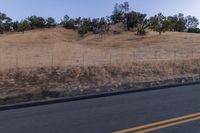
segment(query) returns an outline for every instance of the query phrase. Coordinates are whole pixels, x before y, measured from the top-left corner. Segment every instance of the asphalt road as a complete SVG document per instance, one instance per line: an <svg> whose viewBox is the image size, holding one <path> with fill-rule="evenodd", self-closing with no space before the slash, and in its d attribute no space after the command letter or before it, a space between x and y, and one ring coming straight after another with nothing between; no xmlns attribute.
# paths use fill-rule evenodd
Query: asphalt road
<svg viewBox="0 0 200 133"><path fill-rule="evenodd" d="M0 112L0 132L3 133L110 133L118 131L118 133L126 133L126 131L142 133L146 132L165 133L200 133L200 85L192 85L190 86L179 87L160 90L142 92L101 98L78 101L48 105L14 110L4 111ZM133 128L138 128L141 130L135 131ZM145 125L142 128L141 125Z"/></svg>

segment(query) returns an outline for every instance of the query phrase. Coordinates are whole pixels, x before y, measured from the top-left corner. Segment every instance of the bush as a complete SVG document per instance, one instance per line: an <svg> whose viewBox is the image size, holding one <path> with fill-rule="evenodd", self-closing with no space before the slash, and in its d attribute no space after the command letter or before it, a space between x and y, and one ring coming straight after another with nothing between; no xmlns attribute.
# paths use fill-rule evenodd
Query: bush
<svg viewBox="0 0 200 133"><path fill-rule="evenodd" d="M18 24L17 29L18 32L23 32L24 34L24 31L31 30L31 26L29 22L27 20L23 20L25 21L22 21Z"/></svg>
<svg viewBox="0 0 200 133"><path fill-rule="evenodd" d="M54 18L50 17L48 17L46 21L46 27L48 28L55 27L56 26L56 22Z"/></svg>
<svg viewBox="0 0 200 133"><path fill-rule="evenodd" d="M189 28L188 31L190 33L200 33L200 29L198 28Z"/></svg>
<svg viewBox="0 0 200 133"><path fill-rule="evenodd" d="M73 19L69 19L71 20L65 21L63 22L63 26L67 29L74 29L75 27L74 28L75 23Z"/></svg>
<svg viewBox="0 0 200 133"><path fill-rule="evenodd" d="M3 34L5 29L3 25L4 24L0 24L0 34Z"/></svg>
<svg viewBox="0 0 200 133"><path fill-rule="evenodd" d="M144 28L138 28L137 31L137 35L141 35L141 36L146 34L146 32Z"/></svg>
<svg viewBox="0 0 200 133"><path fill-rule="evenodd" d="M64 28L69 29L73 29L76 27L74 27L76 23L74 19L69 19L71 18L67 15L66 14L61 22L61 26L62 24Z"/></svg>
<svg viewBox="0 0 200 133"><path fill-rule="evenodd" d="M78 35L79 33L80 37L84 37L85 33L86 35L88 31L86 25L82 24L78 29Z"/></svg>
<svg viewBox="0 0 200 133"><path fill-rule="evenodd" d="M32 17L28 17L27 20L28 20L30 24L32 29L41 28L45 28L46 26L46 22L44 18L43 17L31 16Z"/></svg>

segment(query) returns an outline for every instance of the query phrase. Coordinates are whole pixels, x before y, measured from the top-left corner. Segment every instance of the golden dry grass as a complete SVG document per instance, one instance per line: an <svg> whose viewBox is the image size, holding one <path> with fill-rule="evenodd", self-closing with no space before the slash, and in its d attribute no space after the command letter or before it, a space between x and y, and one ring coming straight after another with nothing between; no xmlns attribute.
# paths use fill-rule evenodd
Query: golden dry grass
<svg viewBox="0 0 200 133"><path fill-rule="evenodd" d="M75 96L80 95L97 93L104 92L110 92L119 90L123 88L124 89L137 89L145 87L167 84L180 83L186 82L188 81L199 80L200 67L200 60L176 60L176 62L172 61L141 62L130 63L126 64L103 66L74 67L66 68L40 68L32 69L27 71L23 70L14 71L10 71L6 73L0 73L0 104L13 103L34 100L56 97L65 96Z"/></svg>
<svg viewBox="0 0 200 133"><path fill-rule="evenodd" d="M9 100L15 102L38 99L49 97L49 95L61 94L65 96L75 95L89 92L108 91L113 91L114 88L110 87L106 88L112 90L100 90L106 86L119 86L123 84L133 84L137 82L156 81L179 77L193 76L200 73L200 34L179 33L173 32L168 32L160 36L155 32L149 31L146 36L138 36L131 32L123 32L117 35L114 35L110 32L106 34L101 38L90 33L83 38L79 38L76 32L72 30L68 30L59 27L57 28L36 30L25 32L25 34L19 33L9 33L0 36L0 92L0 104L9 103ZM7 71L11 69L15 71ZM14 70L18 67L17 71ZM98 88L97 90L93 88Z"/></svg>
<svg viewBox="0 0 200 133"><path fill-rule="evenodd" d="M183 59L200 58L200 34L181 33L171 32L167 32L160 36L155 32L149 31L147 35L143 37L135 35L135 33L131 32L123 32L117 35L113 35L111 32L104 35L101 39L97 35L89 34L83 39L79 38L76 32L71 30L67 30L59 27L57 28L36 30L25 32L25 34L19 33L10 33L0 36L0 67L1 71L2 71L18 67L22 69L26 68L45 67L58 66L62 67L82 65L89 66L99 65L98 66L109 64L124 64L129 63L133 61L149 61L166 60Z"/></svg>

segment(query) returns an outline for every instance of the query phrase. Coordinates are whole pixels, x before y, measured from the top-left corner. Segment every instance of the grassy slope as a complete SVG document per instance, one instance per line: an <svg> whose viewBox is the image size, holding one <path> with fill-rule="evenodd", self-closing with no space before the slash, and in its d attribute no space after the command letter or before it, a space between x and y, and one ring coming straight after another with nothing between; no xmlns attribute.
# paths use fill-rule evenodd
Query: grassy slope
<svg viewBox="0 0 200 133"><path fill-rule="evenodd" d="M46 29L29 31L24 34L18 33L11 33L0 36L0 67L2 74L0 71L0 103L4 104L10 102L22 101L45 98L51 96L76 95L82 93L87 93L87 91L99 92L98 87L107 86L119 86L123 84L143 81L160 80L177 76L184 76L196 74L200 72L200 60L198 59L200 56L200 34L179 33L173 32L168 32L160 36L156 32L149 31L147 35L143 37L135 35L133 32L123 32L118 35L114 35L110 32L100 38L97 35L89 34L83 39L79 38L76 32L60 28L54 28L50 29ZM21 69L17 71L12 71L5 73L6 70L17 67ZM51 69L47 69L52 66L61 68ZM27 71L25 68L36 68ZM37 68L45 67L42 69L37 69ZM97 88L92 91L91 88Z"/></svg>
<svg viewBox="0 0 200 133"><path fill-rule="evenodd" d="M124 63L130 62L130 56L132 60L140 59L150 60L155 58L170 59L174 58L174 54L173 51L176 50L176 58L188 58L192 57L192 53L195 57L199 56L198 50L200 47L200 34L179 33L173 32L168 32L160 36L156 33L150 31L145 37L138 36L131 32L123 32L122 34L116 35L109 33L100 38L96 35L89 34L83 39L78 38L77 33L71 30L67 30L62 28L55 28L51 29L45 29L39 30L29 31L24 34L18 33L11 33L0 36L0 58L1 70L5 70L11 68L15 68L16 66L20 68L34 67L49 66L60 66L79 65L83 65L83 55L84 57L84 65L98 65L110 63L110 56L112 56L111 63L125 62Z"/></svg>

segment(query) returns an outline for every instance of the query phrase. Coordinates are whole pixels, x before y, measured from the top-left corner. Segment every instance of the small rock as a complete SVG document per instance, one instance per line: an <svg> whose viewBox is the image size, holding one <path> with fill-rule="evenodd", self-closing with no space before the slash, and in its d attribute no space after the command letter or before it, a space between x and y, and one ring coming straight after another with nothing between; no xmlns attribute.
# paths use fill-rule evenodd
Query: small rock
<svg viewBox="0 0 200 133"><path fill-rule="evenodd" d="M129 84L129 87L133 87L133 84Z"/></svg>
<svg viewBox="0 0 200 133"><path fill-rule="evenodd" d="M101 90L100 89L96 89L96 92L100 92Z"/></svg>
<svg viewBox="0 0 200 133"><path fill-rule="evenodd" d="M117 88L118 88L118 85L117 84L113 85Z"/></svg>

